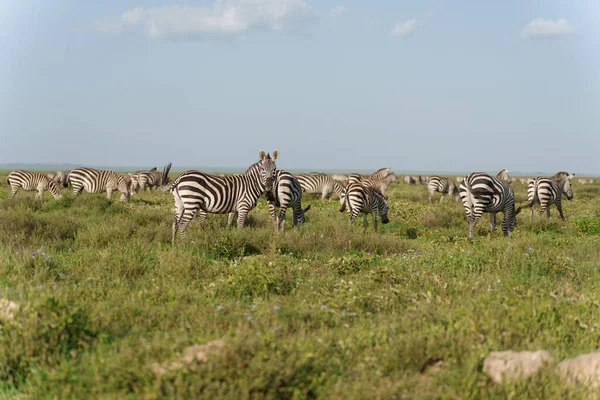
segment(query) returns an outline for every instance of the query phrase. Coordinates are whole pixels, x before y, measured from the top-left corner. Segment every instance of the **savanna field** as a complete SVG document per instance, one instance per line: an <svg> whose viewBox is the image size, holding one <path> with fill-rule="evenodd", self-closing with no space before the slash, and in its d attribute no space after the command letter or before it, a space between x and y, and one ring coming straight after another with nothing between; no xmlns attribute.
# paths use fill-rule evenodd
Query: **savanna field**
<svg viewBox="0 0 600 400"><path fill-rule="evenodd" d="M548 368L523 382L494 385L482 370L483 359L490 351L546 349L558 360L596 351L600 342L600 184L583 185L573 182L574 201L562 201L567 220L563 224L554 206L549 220L523 210L512 238L503 237L499 225L491 236L487 214L479 222L474 243L469 242L462 203L449 199L429 205L426 186L395 183L388 188L390 224L379 224L379 234L373 233L370 215L368 231L363 233L361 216L351 228L346 214L339 213L339 203L306 195L302 205L312 204L305 225L292 229L288 210L285 234L274 234L265 199L261 199L242 230L226 228L227 215L209 215L203 228L194 220L184 237L171 246L173 196L157 191L138 193L126 204L107 200L105 195L84 193L75 199L69 189L59 201L46 192L42 203L34 200L35 193L21 191L11 200L5 173L0 173L0 299L0 398L80 398L150 399L159 398L293 398L453 398L589 398L591 392L583 386L567 386ZM526 203L526 186L513 182L518 206ZM200 356L185 356L191 345ZM18 309L7 309L8 300L18 305Z"/></svg>

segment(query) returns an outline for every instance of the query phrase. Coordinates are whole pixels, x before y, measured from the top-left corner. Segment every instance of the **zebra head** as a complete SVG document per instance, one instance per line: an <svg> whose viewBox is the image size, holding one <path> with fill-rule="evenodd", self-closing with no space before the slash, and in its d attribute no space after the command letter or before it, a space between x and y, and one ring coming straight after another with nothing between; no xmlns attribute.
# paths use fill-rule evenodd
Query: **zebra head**
<svg viewBox="0 0 600 400"><path fill-rule="evenodd" d="M304 224L305 220L305 213L310 210L311 206L310 203L308 206L301 210L297 218L297 224Z"/></svg>
<svg viewBox="0 0 600 400"><path fill-rule="evenodd" d="M49 180L48 185L49 191L51 192L55 199L58 199L62 197L62 194L59 183L54 180Z"/></svg>
<svg viewBox="0 0 600 400"><path fill-rule="evenodd" d="M278 152L276 149L273 153L273 156L261 150L259 153L260 157L259 165L260 171L260 178L261 184L265 187L265 191L271 191L273 187L273 183L276 179L277 167L275 162L278 157Z"/></svg>
<svg viewBox="0 0 600 400"><path fill-rule="evenodd" d="M389 211L389 206L387 202L387 199L383 196L381 196L381 207L379 208L379 212L381 219L382 223L385 224L389 223L389 219L388 215Z"/></svg>
<svg viewBox="0 0 600 400"><path fill-rule="evenodd" d="M572 189L571 180L575 175L576 174L570 174L565 177L565 178L562 190L563 190L563 194L565 195L568 200L573 200L574 196Z"/></svg>

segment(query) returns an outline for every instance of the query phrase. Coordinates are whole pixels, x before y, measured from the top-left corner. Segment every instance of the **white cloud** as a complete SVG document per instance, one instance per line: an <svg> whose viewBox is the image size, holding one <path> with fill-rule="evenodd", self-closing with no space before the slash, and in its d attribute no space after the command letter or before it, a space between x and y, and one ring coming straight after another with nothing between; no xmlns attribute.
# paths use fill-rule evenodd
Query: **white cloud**
<svg viewBox="0 0 600 400"><path fill-rule="evenodd" d="M392 36L404 37L405 38L411 36L414 32L418 25L417 19L412 19L406 21L400 22L395 25L391 32Z"/></svg>
<svg viewBox="0 0 600 400"><path fill-rule="evenodd" d="M559 18L555 21L542 18L535 18L528 23L523 29L522 36L526 38L554 38L569 35L575 33L566 19Z"/></svg>
<svg viewBox="0 0 600 400"><path fill-rule="evenodd" d="M347 11L346 7L342 6L337 6L330 10L330 15L336 17L336 16L340 16L346 12Z"/></svg>
<svg viewBox="0 0 600 400"><path fill-rule="evenodd" d="M138 26L143 26L146 35L154 39L176 37L213 37L234 36L253 31L281 31L299 29L316 19L313 11L304 0L218 0L210 7L199 7L174 5L150 8L136 8L128 11L119 16L112 16L99 18L92 22L92 28L102 32L113 33L119 33Z"/></svg>

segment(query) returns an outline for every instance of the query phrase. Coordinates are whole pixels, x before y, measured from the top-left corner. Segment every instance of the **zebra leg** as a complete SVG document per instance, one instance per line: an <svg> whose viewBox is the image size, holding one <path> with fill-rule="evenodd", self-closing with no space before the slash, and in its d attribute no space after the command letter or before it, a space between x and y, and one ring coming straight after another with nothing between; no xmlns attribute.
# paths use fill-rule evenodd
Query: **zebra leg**
<svg viewBox="0 0 600 400"><path fill-rule="evenodd" d="M278 217L277 223L278 229L282 232L284 232L286 219L287 206L285 205L281 205L280 207L280 211ZM294 225L294 223L292 220L292 225Z"/></svg>
<svg viewBox="0 0 600 400"><path fill-rule="evenodd" d="M372 211L373 225L375 233L378 233L378 225L377 216L378 210L376 209ZM365 216L366 218L366 213Z"/></svg>
<svg viewBox="0 0 600 400"><path fill-rule="evenodd" d="M469 216L467 216L467 219L469 227L469 240L472 241L474 237L476 224L481 216L481 214L479 213L475 213L475 212Z"/></svg>
<svg viewBox="0 0 600 400"><path fill-rule="evenodd" d="M559 201L555 202L556 207L559 212L561 220L563 221L565 220L564 215L562 209L562 207L561 202L557 202Z"/></svg>
<svg viewBox="0 0 600 400"><path fill-rule="evenodd" d="M490 213L490 222L491 232L493 235L496 225L496 213Z"/></svg>
<svg viewBox="0 0 600 400"><path fill-rule="evenodd" d="M242 210L238 210L237 224L238 228L243 228L245 223L246 218L249 211L250 210L244 209L240 209Z"/></svg>
<svg viewBox="0 0 600 400"><path fill-rule="evenodd" d="M363 233L366 233L366 231L368 227L368 221L367 214L365 213L363 213Z"/></svg>
<svg viewBox="0 0 600 400"><path fill-rule="evenodd" d="M205 211L201 210L199 211L199 215L198 217L200 225L202 226L204 225L206 221L207 213Z"/></svg>
<svg viewBox="0 0 600 400"><path fill-rule="evenodd" d="M430 191L429 194L429 203L432 203L434 195L434 192Z"/></svg>
<svg viewBox="0 0 600 400"><path fill-rule="evenodd" d="M546 209L546 216L548 220L550 217L550 206L547 206Z"/></svg>
<svg viewBox="0 0 600 400"><path fill-rule="evenodd" d="M110 200L112 196L112 190L113 192L112 188L107 188L106 190L107 198Z"/></svg>
<svg viewBox="0 0 600 400"><path fill-rule="evenodd" d="M270 214L272 219L274 231L277 232L279 227L279 222L277 218L276 212L276 208L274 202L270 201L267 201Z"/></svg>
<svg viewBox="0 0 600 400"><path fill-rule="evenodd" d="M19 186L17 185L12 185L11 183L11 198L13 198L16 194L19 189Z"/></svg>
<svg viewBox="0 0 600 400"><path fill-rule="evenodd" d="M236 215L236 212L230 212L228 215L228 219L227 226L228 228L232 226L234 220Z"/></svg>
<svg viewBox="0 0 600 400"><path fill-rule="evenodd" d="M530 209L530 219L532 219L534 214L534 205L532 204L529 205Z"/></svg>
<svg viewBox="0 0 600 400"><path fill-rule="evenodd" d="M440 204L442 202L445 196L443 193L440 198Z"/></svg>

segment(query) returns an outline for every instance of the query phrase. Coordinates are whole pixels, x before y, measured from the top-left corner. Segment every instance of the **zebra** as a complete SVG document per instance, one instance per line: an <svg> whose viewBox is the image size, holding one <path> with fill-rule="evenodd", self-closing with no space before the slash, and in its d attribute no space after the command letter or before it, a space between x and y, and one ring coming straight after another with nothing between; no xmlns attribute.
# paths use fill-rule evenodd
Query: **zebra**
<svg viewBox="0 0 600 400"><path fill-rule="evenodd" d="M339 198L343 190L342 184L327 175L321 175L301 174L294 177L299 181L302 189L306 193L322 193L321 199L323 200L330 196L334 192Z"/></svg>
<svg viewBox="0 0 600 400"><path fill-rule="evenodd" d="M305 213L312 207L309 205L303 209L301 205L302 193L302 189L300 183L290 172L278 170L275 179L272 189L266 193L268 206L273 222L275 231L284 230L285 226L285 215L288 208L292 207L293 212L292 221L292 226L305 223ZM278 216L276 214L276 207L280 208Z"/></svg>
<svg viewBox="0 0 600 400"><path fill-rule="evenodd" d="M21 189L28 191L33 191L37 190L36 199L43 199L43 192L47 190L57 199L61 198L62 196L61 190L59 184L53 180L49 178L47 174L23 170L15 170L10 173L7 178L7 182L11 188L11 198L15 196L18 190Z"/></svg>
<svg viewBox="0 0 600 400"><path fill-rule="evenodd" d="M372 174L368 175L362 175L363 180L364 179L382 179L391 173L390 168L386 167L385 168L381 168Z"/></svg>
<svg viewBox="0 0 600 400"><path fill-rule="evenodd" d="M583 178L582 179L578 179L578 183L579 183L583 185L587 184L588 182L588 180Z"/></svg>
<svg viewBox="0 0 600 400"><path fill-rule="evenodd" d="M259 198L267 192L272 190L273 182L276 177L276 161L279 155L278 151L273 151L273 157L263 151L259 151L260 160L249 167L245 173L222 177L194 170L185 171L181 174L170 184L166 182L170 168L170 163L165 169L162 176L161 190L171 192L175 202L175 217L172 227L172 243L174 243L177 229L184 237L187 227L198 211L201 210L200 218L203 223L207 213L223 214L228 213L228 226L231 225L237 213L237 228L243 228L248 212L255 207Z"/></svg>
<svg viewBox="0 0 600 400"><path fill-rule="evenodd" d="M427 185L429 193L429 202L432 203L434 195L437 192L441 193L440 202L442 202L446 194L453 196L458 199L459 192L458 188L452 180L444 177L436 176L432 176L429 181Z"/></svg>
<svg viewBox="0 0 600 400"><path fill-rule="evenodd" d="M455 179L456 183L459 183L460 184L464 178L464 176L456 176Z"/></svg>
<svg viewBox="0 0 600 400"><path fill-rule="evenodd" d="M502 169L495 178L487 174L480 172L471 173L463 179L460 185L459 194L466 212L466 217L469 228L469 240L472 241L475 233L475 226L483 213L490 213L490 222L492 234L496 225L496 213L503 212L504 216L501 226L505 236L511 236L513 230L516 224L516 215L521 211L520 207L515 210L514 193L508 174L508 170Z"/></svg>
<svg viewBox="0 0 600 400"><path fill-rule="evenodd" d="M341 183L341 184L345 186L347 183L348 179L348 175L344 174L332 174L331 177L333 179Z"/></svg>
<svg viewBox="0 0 600 400"><path fill-rule="evenodd" d="M125 178L122 175L110 170L100 170L82 167L71 170L68 178L73 188L73 192L77 196L84 190L90 193L99 193L106 192L108 199L111 199L113 191L118 190L121 194L120 201L125 202L129 200L130 194Z"/></svg>
<svg viewBox="0 0 600 400"><path fill-rule="evenodd" d="M530 208L530 217L533 217L535 203L540 205L540 215L546 214L548 219L550 216L550 205L555 204L561 218L564 222L564 216L561 204L563 193L569 201L574 197L572 189L571 180L575 175L567 172L560 172L551 177L538 177L528 183L527 198L528 196L528 205Z"/></svg>
<svg viewBox="0 0 600 400"><path fill-rule="evenodd" d="M342 194L341 201L342 204L339 210L341 213L348 209L349 223L351 226L359 213L363 213L363 221L364 233L367 229L368 225L367 213L371 213L373 220L373 227L375 232L378 232L377 214L379 214L383 224L387 224L389 221L388 213L389 207L384 197L376 190L361 183L349 183Z"/></svg>

